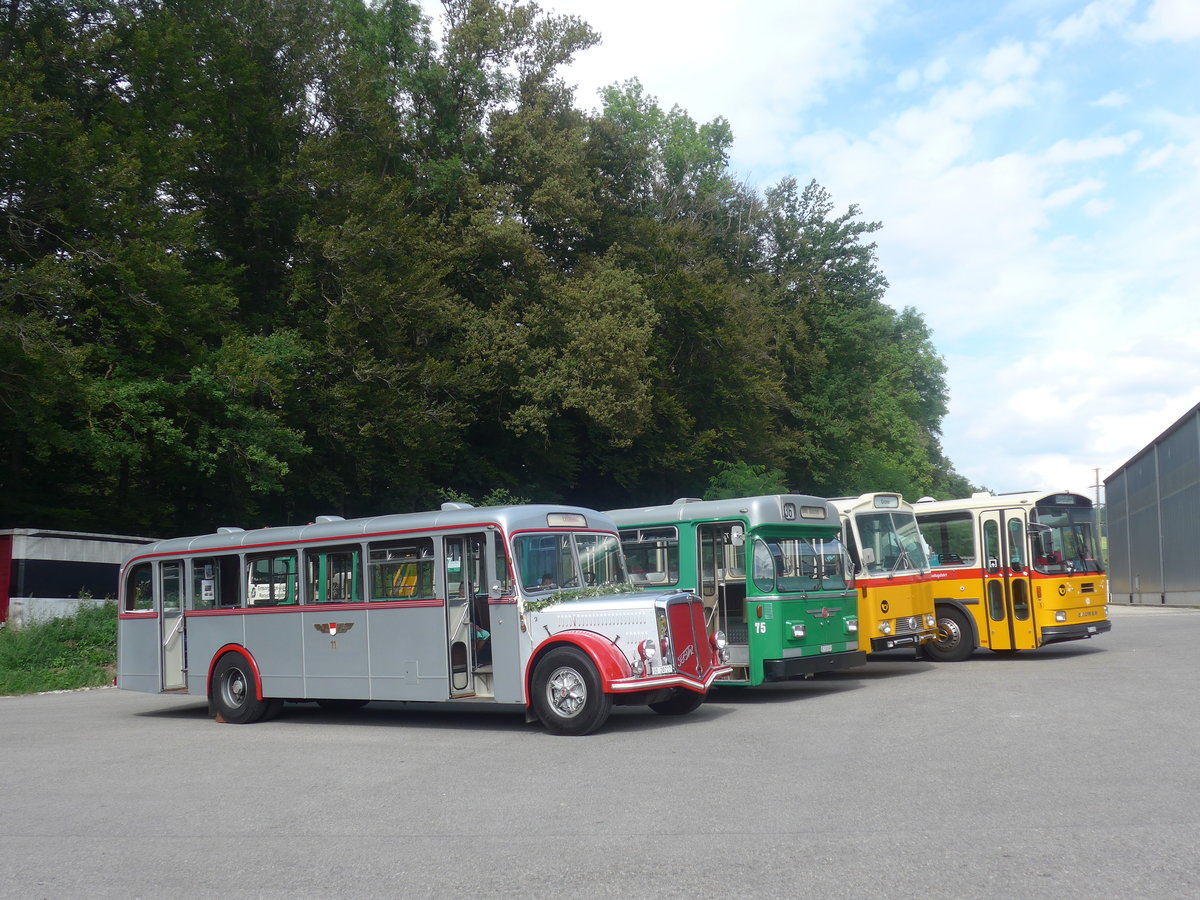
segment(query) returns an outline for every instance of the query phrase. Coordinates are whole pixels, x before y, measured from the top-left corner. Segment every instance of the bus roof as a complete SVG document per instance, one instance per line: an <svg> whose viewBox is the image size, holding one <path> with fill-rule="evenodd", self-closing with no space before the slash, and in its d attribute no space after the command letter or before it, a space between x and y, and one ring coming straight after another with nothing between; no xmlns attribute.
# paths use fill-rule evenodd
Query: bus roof
<svg viewBox="0 0 1200 900"><path fill-rule="evenodd" d="M924 498L913 504L914 510L917 514L961 510L980 510L1019 506L1056 505L1061 506L1092 507L1092 501L1086 496L1069 491L1027 491L997 494L986 492L977 492L968 498L940 501Z"/></svg>
<svg viewBox="0 0 1200 900"><path fill-rule="evenodd" d="M320 516L312 523L301 526L269 527L247 531L239 528L221 528L215 533L163 540L138 548L127 557L126 561L139 557L175 553L185 554L208 551L243 549L403 534L428 530L496 526L508 534L516 531L555 529L615 532L616 528L609 516L595 510L575 506L536 505L485 507L448 503L441 510L350 519L333 516ZM564 517L556 522L555 516Z"/></svg>
<svg viewBox="0 0 1200 900"><path fill-rule="evenodd" d="M829 501L815 496L792 494L782 494L706 501L682 497L671 504L605 511L618 526L646 525L669 522L712 521L734 518L747 520L751 527L763 524L799 524L840 528L840 519L837 511Z"/></svg>

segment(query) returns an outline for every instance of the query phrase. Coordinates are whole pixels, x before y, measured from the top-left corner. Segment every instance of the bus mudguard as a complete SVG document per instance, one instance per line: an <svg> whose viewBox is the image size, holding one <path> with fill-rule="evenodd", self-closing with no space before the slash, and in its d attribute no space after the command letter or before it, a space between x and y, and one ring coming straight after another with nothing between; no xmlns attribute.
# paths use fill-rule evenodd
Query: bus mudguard
<svg viewBox="0 0 1200 900"><path fill-rule="evenodd" d="M570 629L559 632L539 645L528 661L525 674L525 686L528 702L528 688L532 671L539 659L548 651L558 646L574 646L586 653L595 666L606 693L612 692L611 687L614 681L630 678L633 673L628 661L621 650L609 639L597 633L585 630Z"/></svg>
<svg viewBox="0 0 1200 900"><path fill-rule="evenodd" d="M213 673L218 662L224 655L231 652L239 654L243 658L253 671L256 689L256 700L262 700L262 678L256 662L251 653L241 645L231 643L223 646L216 651L210 661L206 685L207 696L212 696L212 683Z"/></svg>

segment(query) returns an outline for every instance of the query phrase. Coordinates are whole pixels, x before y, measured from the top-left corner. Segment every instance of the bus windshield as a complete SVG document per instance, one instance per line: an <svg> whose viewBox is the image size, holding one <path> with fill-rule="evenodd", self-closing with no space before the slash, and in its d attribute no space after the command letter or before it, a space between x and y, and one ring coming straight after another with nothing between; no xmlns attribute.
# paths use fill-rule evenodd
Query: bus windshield
<svg viewBox="0 0 1200 900"><path fill-rule="evenodd" d="M1076 572L1099 573L1103 571L1095 546L1091 508L1075 508L1039 506L1032 511L1034 521L1029 525L1034 567L1037 571L1048 574L1060 574Z"/></svg>
<svg viewBox="0 0 1200 900"><path fill-rule="evenodd" d="M590 533L555 533L551 534L521 534L514 539L515 561L520 581L525 591L535 592L611 584L624 584L628 583L619 543L613 535Z"/></svg>
<svg viewBox="0 0 1200 900"><path fill-rule="evenodd" d="M871 513L858 513L856 517L862 548L863 563L866 574L874 576L889 574L898 570L922 570L929 567L922 538L914 515L889 512Z"/></svg>
<svg viewBox="0 0 1200 900"><path fill-rule="evenodd" d="M753 557L753 582L761 593L800 593L817 590L845 589L852 580L850 559L844 547L839 540L759 538L755 539Z"/></svg>

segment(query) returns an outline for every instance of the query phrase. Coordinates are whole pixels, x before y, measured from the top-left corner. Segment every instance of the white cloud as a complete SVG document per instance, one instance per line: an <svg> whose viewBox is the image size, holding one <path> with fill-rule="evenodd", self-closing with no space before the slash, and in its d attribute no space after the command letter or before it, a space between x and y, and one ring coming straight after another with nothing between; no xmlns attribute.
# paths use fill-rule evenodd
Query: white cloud
<svg viewBox="0 0 1200 900"><path fill-rule="evenodd" d="M1052 32L1053 37L1067 44L1072 44L1088 40L1106 29L1117 28L1124 23L1136 4L1136 0L1096 0L1061 22Z"/></svg>
<svg viewBox="0 0 1200 900"><path fill-rule="evenodd" d="M1036 47L1031 49L1019 42L1008 41L998 46L989 52L983 63L982 74L988 81L1001 82L1019 78L1028 78L1033 76L1039 68L1044 51Z"/></svg>
<svg viewBox="0 0 1200 900"><path fill-rule="evenodd" d="M1181 42L1200 39L1200 5L1194 0L1154 0L1148 11L1145 19L1132 30L1131 35L1135 40L1151 42L1156 41Z"/></svg>
<svg viewBox="0 0 1200 900"><path fill-rule="evenodd" d="M1107 107L1117 109L1124 107L1129 103L1129 97L1124 91L1118 90L1113 90L1097 100L1093 101L1092 106Z"/></svg>
<svg viewBox="0 0 1200 900"><path fill-rule="evenodd" d="M1096 137L1081 139L1063 139L1056 142L1043 154L1043 159L1050 164L1059 165L1120 155L1125 153L1143 137L1139 131L1130 131L1121 136L1111 137Z"/></svg>
<svg viewBox="0 0 1200 900"><path fill-rule="evenodd" d="M1085 180L1053 192L1045 198L1045 205L1049 208L1065 207L1088 195L1097 193L1104 189L1104 183L1097 179L1085 179Z"/></svg>

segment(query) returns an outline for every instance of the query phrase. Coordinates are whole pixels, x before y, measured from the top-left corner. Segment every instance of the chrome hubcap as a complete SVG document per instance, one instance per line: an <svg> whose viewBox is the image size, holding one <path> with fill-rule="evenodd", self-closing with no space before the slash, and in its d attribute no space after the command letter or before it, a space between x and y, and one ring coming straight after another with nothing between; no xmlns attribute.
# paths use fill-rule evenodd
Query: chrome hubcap
<svg viewBox="0 0 1200 900"><path fill-rule="evenodd" d="M570 667L560 667L553 672L547 682L546 693L550 705L560 717L569 718L576 716L583 708L587 699L587 690L585 682L579 672Z"/></svg>

